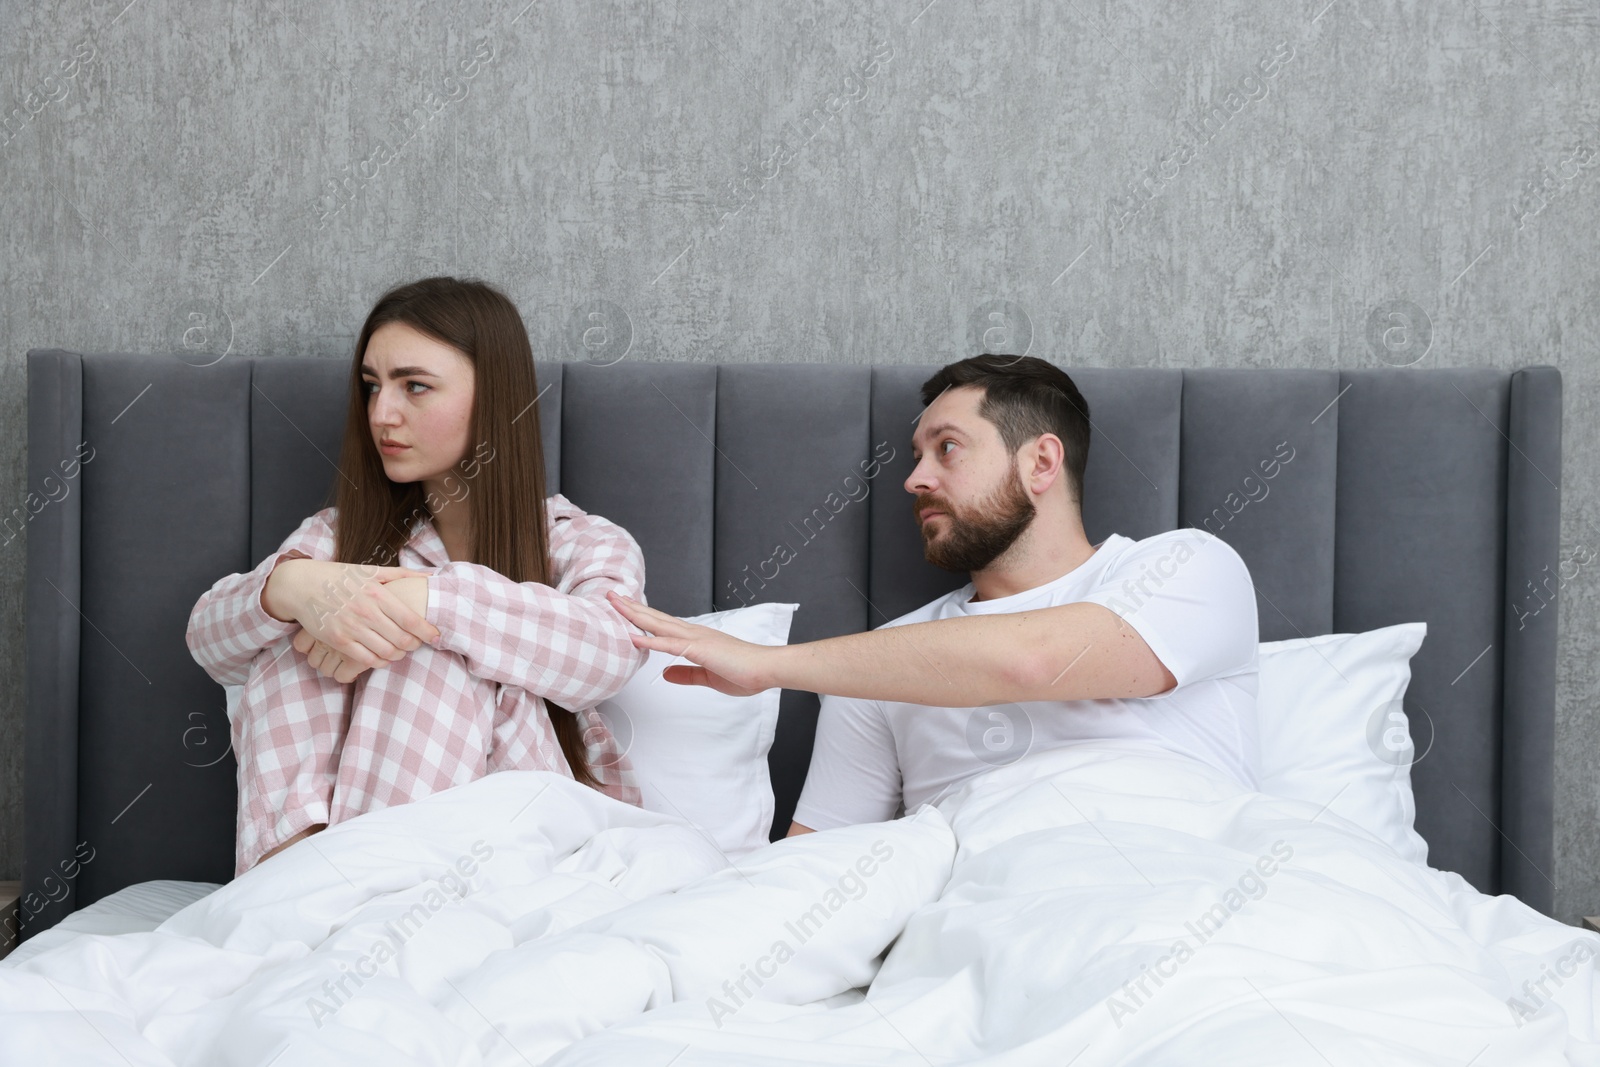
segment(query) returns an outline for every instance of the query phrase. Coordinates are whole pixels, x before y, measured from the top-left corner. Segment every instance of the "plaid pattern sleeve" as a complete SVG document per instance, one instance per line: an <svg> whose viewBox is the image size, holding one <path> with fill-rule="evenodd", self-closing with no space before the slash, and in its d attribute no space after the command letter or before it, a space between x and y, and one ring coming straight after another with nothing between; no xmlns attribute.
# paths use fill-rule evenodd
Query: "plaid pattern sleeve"
<svg viewBox="0 0 1600 1067"><path fill-rule="evenodd" d="M333 508L327 508L307 517L274 553L250 571L233 574L218 580L196 603L187 626L186 641L194 659L221 685L241 685L247 682L252 661L259 652L299 629L300 623L279 621L266 613L261 600L266 583L277 564L288 558L331 559L334 548Z"/></svg>
<svg viewBox="0 0 1600 1067"><path fill-rule="evenodd" d="M517 583L482 565L453 561L441 565L430 578L427 619L441 631L436 647L461 654L472 675L523 689L574 711L590 708L616 694L648 659L648 650L634 647L629 635L637 631L603 597L609 589L643 602L644 564L640 547L622 526L582 511L558 493L547 499L552 584Z"/></svg>

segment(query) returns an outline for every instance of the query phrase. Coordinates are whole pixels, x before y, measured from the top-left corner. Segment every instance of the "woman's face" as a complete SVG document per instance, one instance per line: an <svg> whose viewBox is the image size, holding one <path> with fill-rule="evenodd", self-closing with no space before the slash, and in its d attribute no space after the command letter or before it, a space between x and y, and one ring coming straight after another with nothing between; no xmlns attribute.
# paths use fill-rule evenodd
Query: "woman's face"
<svg viewBox="0 0 1600 1067"><path fill-rule="evenodd" d="M370 336L361 369L371 434L389 479L398 483L422 482L436 486L457 467L470 451L469 432L474 399L475 369L471 360L456 349L397 321L381 325ZM385 442L398 443L398 448L386 447Z"/></svg>

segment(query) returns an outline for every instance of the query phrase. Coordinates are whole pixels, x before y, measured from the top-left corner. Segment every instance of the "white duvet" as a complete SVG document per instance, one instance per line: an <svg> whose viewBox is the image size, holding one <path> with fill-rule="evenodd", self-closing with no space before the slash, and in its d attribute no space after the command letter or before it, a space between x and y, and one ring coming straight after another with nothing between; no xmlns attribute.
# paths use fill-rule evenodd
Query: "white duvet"
<svg viewBox="0 0 1600 1067"><path fill-rule="evenodd" d="M443 1064L675 1065L922 1064L1063 1065L1600 1065L1595 970L1600 938L1541 916L1511 897L1483 897L1458 877L1405 862L1365 832L1314 806L1245 791L1183 756L1126 741L1070 745L985 774L942 802L897 821L829 831L780 842L730 862L684 822L625 806L552 773L504 771L414 803L353 818L287 850L144 933L84 934L0 972L0 1063L154 1065Z"/></svg>

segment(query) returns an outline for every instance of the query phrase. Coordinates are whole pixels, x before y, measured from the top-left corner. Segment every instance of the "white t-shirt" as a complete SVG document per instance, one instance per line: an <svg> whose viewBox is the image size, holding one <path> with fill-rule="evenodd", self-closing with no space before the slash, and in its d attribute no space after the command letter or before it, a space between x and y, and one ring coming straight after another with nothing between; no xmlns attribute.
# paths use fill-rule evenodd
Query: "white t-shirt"
<svg viewBox="0 0 1600 1067"><path fill-rule="evenodd" d="M1177 680L1176 687L1153 697L1032 702L973 708L943 708L896 702L823 696L809 772L793 819L815 830L889 819L946 794L973 775L1067 743L1098 738L1142 738L1220 767L1248 788L1257 788L1259 756L1256 722L1259 635L1254 587L1246 565L1233 548L1210 532L1186 527L1138 540L1112 533L1083 564L1055 580L1018 594L974 603L972 583L883 625L887 627L966 615L1018 612L1078 602L1099 603L1126 620Z"/></svg>

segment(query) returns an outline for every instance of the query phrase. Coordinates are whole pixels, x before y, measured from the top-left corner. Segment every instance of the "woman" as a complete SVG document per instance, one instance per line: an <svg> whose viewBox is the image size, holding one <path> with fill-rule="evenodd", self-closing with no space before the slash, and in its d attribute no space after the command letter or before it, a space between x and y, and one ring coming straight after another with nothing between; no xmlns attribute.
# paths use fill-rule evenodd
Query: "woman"
<svg viewBox="0 0 1600 1067"><path fill-rule="evenodd" d="M641 799L630 765L593 707L618 692L649 656L633 645L630 626L604 599L608 591L640 599L644 580L643 554L626 530L545 491L535 375L528 335L512 302L482 282L435 276L390 290L371 310L356 345L335 503L304 520L280 548L252 571L224 577L198 600L186 638L195 659L221 684L246 686L230 721L240 785L235 875L330 824L509 769L556 770L634 805Z"/></svg>

